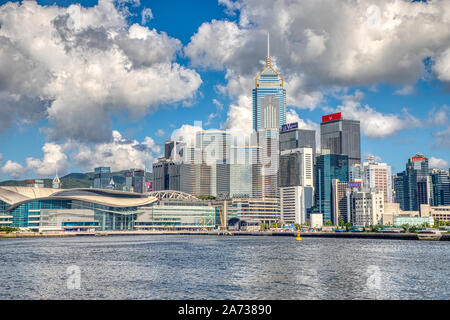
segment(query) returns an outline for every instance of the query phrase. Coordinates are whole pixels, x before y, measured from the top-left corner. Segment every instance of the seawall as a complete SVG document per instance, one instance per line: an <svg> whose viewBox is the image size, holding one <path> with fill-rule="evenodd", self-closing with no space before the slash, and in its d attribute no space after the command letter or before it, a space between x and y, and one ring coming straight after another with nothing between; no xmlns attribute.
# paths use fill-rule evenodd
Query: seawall
<svg viewBox="0 0 450 320"><path fill-rule="evenodd" d="M0 234L0 238L26 238L49 237L63 237L86 236L118 236L141 235L172 235L203 236L215 236L219 235L224 236L267 236L290 237L296 237L297 232L257 232L235 231L226 233L209 231L210 232L199 231L201 232L189 231L105 231L98 233L75 232L57 233L45 233L41 234L37 233L20 233ZM401 233L386 233L348 232L306 232L301 234L301 238L344 238L367 239L379 239L410 240L419 240L417 234ZM443 234L440 241L450 241L450 234Z"/></svg>

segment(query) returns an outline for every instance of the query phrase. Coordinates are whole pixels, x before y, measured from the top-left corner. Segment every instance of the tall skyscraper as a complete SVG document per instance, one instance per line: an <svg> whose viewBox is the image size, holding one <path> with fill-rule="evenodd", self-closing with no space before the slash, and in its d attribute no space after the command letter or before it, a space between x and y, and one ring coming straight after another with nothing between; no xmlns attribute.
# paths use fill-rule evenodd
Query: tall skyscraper
<svg viewBox="0 0 450 320"><path fill-rule="evenodd" d="M124 190L138 193L142 193L146 192L145 183L145 170L141 169L131 169L125 173L125 185Z"/></svg>
<svg viewBox="0 0 450 320"><path fill-rule="evenodd" d="M254 197L255 193L253 189L258 184L259 170L256 170L261 167L257 162L259 151L259 147L255 146L232 146L230 152L229 176L230 190L230 197L247 198Z"/></svg>
<svg viewBox="0 0 450 320"><path fill-rule="evenodd" d="M328 154L324 154L316 158L315 179L315 212L322 213L324 221L330 220L335 224L339 223L334 220L332 206L332 181L336 179L342 182L348 182L348 167L349 161L347 155Z"/></svg>
<svg viewBox="0 0 450 320"><path fill-rule="evenodd" d="M98 167L94 169L94 188L102 189L106 189L110 184L111 178L111 172L110 167Z"/></svg>
<svg viewBox="0 0 450 320"><path fill-rule="evenodd" d="M360 131L360 122L356 120L351 120L343 119L340 113L336 113L322 117L322 121L320 129L322 154L328 154L347 155L349 168L356 164L361 163Z"/></svg>
<svg viewBox="0 0 450 320"><path fill-rule="evenodd" d="M420 204L430 204L431 200L431 184L428 160L423 154L418 153L408 159L406 166L406 170L398 174L394 179L394 186L396 198L396 202L400 203L400 208L405 211L418 211L420 208Z"/></svg>
<svg viewBox="0 0 450 320"><path fill-rule="evenodd" d="M253 189L255 197L264 198L279 198L279 186L278 182L279 168L279 129L266 129L254 133L256 144L258 147L258 152L257 165L254 166L254 184Z"/></svg>
<svg viewBox="0 0 450 320"><path fill-rule="evenodd" d="M210 195L215 196L229 192L229 176L227 164L229 164L231 135L228 131L212 130L208 130L206 131L200 131L196 133L196 146L201 149L202 162L199 168L200 172L201 182L202 186L200 186L202 195ZM210 185L210 189L208 193L202 193L207 191L206 185Z"/></svg>
<svg viewBox="0 0 450 320"><path fill-rule="evenodd" d="M159 158L157 162L153 164L152 169L152 183L153 191L169 190L169 167L175 164L171 160L164 158Z"/></svg>
<svg viewBox="0 0 450 320"><path fill-rule="evenodd" d="M281 129L279 138L280 142L280 152L285 150L289 150L298 148L307 147L312 148L313 156L314 158L316 155L316 130L298 129L298 123L284 124Z"/></svg>
<svg viewBox="0 0 450 320"><path fill-rule="evenodd" d="M384 202L391 203L393 202L392 195L391 167L385 163L378 163L372 159L368 159L368 161L363 163L364 177L364 186L367 188L373 189L383 193L384 197Z"/></svg>
<svg viewBox="0 0 450 320"><path fill-rule="evenodd" d="M311 147L298 148L283 150L280 154L279 176L280 194L281 218L284 223L296 223L301 224L306 222L307 210L313 206L314 188L314 161L313 152Z"/></svg>
<svg viewBox="0 0 450 320"><path fill-rule="evenodd" d="M448 171L434 169L431 174L432 188L433 203L431 204L434 206L443 206L445 205L450 206L450 176Z"/></svg>
<svg viewBox="0 0 450 320"><path fill-rule="evenodd" d="M280 156L280 164L279 169L280 175L280 179L279 183L280 187L301 186L313 187L313 153L312 148L298 148L294 149L281 151Z"/></svg>
<svg viewBox="0 0 450 320"><path fill-rule="evenodd" d="M183 141L181 141L171 140L166 142L164 147L165 153L165 157L166 159L175 160L181 159L183 155L182 153L183 147L187 144Z"/></svg>
<svg viewBox="0 0 450 320"><path fill-rule="evenodd" d="M268 34L266 65L262 72L257 76L255 86L252 93L253 99L253 129L256 131L267 129L279 129L286 121L286 91L283 87L283 79L276 70L274 70L271 63L269 38Z"/></svg>

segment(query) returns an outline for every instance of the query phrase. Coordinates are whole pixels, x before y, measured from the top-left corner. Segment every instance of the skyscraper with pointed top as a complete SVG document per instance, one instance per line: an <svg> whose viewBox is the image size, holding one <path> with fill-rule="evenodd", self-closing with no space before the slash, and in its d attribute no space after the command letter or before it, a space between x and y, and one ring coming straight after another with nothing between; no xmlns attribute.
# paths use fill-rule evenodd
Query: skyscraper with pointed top
<svg viewBox="0 0 450 320"><path fill-rule="evenodd" d="M253 90L253 127L254 131L259 131L269 129L279 129L286 121L286 91L283 87L283 79L279 74L272 66L270 52L270 46L269 33L267 36L267 49L266 66L257 77L255 83L255 87Z"/></svg>

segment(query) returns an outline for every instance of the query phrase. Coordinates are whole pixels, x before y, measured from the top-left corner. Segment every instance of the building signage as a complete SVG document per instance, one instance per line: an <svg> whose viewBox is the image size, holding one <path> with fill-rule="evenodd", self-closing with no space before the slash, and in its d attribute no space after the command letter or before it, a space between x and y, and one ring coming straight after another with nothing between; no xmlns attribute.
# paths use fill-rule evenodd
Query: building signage
<svg viewBox="0 0 450 320"><path fill-rule="evenodd" d="M425 158L421 157L413 157L415 158L411 158L411 161L414 161L412 162L417 161L425 161Z"/></svg>
<svg viewBox="0 0 450 320"><path fill-rule="evenodd" d="M289 131L290 130L297 129L298 127L298 123L289 123L291 124L286 124L282 125L282 129L281 132Z"/></svg>
<svg viewBox="0 0 450 320"><path fill-rule="evenodd" d="M349 182L348 185L349 188L357 188L361 187L361 182Z"/></svg>
<svg viewBox="0 0 450 320"><path fill-rule="evenodd" d="M329 114L331 115L322 116L322 122L327 122L335 120L338 120L342 118L341 113L340 111L339 113Z"/></svg>

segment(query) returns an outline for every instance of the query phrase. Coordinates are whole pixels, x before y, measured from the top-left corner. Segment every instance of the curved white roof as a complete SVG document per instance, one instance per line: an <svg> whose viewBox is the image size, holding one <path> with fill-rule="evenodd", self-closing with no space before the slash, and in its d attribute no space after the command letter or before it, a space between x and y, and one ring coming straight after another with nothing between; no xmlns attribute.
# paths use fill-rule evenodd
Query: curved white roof
<svg viewBox="0 0 450 320"><path fill-rule="evenodd" d="M78 189L61 189L43 188L2 186L0 189L0 200L10 205L9 210L25 202L33 200L58 199L70 199L90 202L113 207L134 207L147 205L159 200L156 197L135 193L124 192L111 190L82 188Z"/></svg>

